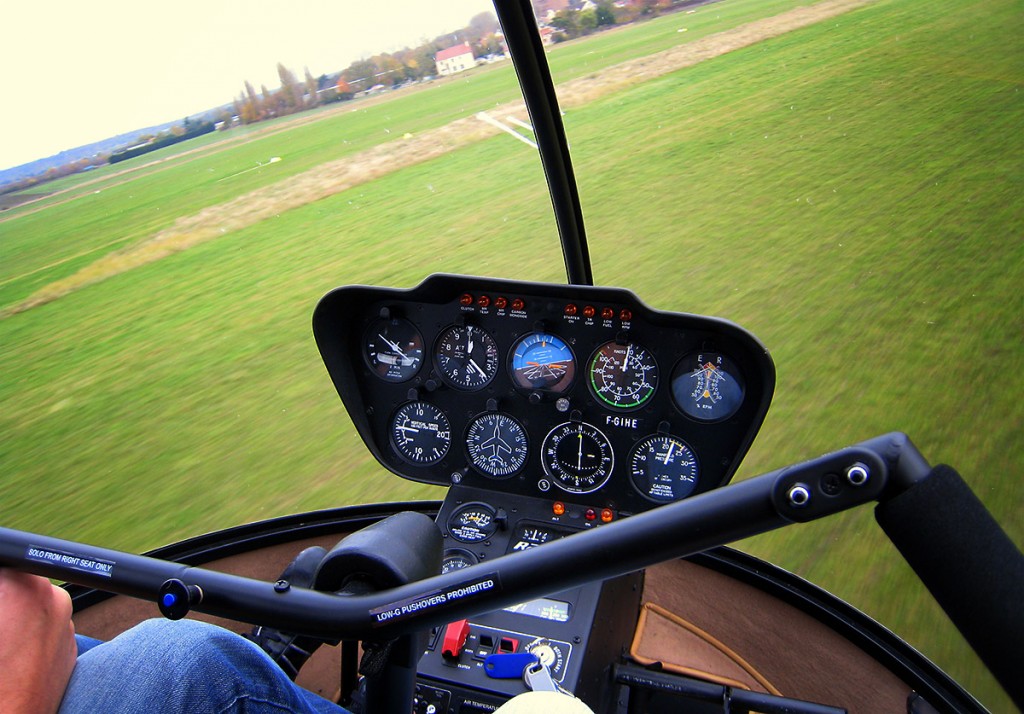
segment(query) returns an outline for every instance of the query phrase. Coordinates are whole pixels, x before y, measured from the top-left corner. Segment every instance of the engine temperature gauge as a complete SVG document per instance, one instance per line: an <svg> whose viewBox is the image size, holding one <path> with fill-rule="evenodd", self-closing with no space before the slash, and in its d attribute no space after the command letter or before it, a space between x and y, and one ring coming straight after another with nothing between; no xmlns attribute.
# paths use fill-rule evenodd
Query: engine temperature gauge
<svg viewBox="0 0 1024 714"><path fill-rule="evenodd" d="M452 513L447 522L447 528L452 537L464 543L477 543L488 539L496 532L497 528L496 514L493 508L486 504L473 502L465 504Z"/></svg>

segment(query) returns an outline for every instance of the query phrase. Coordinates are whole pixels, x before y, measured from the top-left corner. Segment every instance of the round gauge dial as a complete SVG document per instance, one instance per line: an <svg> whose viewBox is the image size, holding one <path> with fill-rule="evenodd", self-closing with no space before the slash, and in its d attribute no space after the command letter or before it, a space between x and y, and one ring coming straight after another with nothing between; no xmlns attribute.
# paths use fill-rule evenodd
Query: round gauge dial
<svg viewBox="0 0 1024 714"><path fill-rule="evenodd" d="M707 422L723 420L732 416L741 406L745 392L745 386L739 370L732 360L719 353L706 352L691 354L683 358L673 371L671 383L673 398L680 409L690 417Z"/></svg>
<svg viewBox="0 0 1024 714"><path fill-rule="evenodd" d="M389 382L402 382L411 379L419 370L423 360L423 338L415 326L408 321L400 318L380 319L374 322L367 331L364 343L364 357L375 374L382 379Z"/></svg>
<svg viewBox="0 0 1024 714"><path fill-rule="evenodd" d="M391 443L399 455L413 465L424 466L439 462L447 454L451 441L449 420L439 408L427 402L417 401L404 404L395 413L391 420L390 433Z"/></svg>
<svg viewBox="0 0 1024 714"><path fill-rule="evenodd" d="M691 448L682 440L670 435L657 434L645 438L636 445L631 453L629 471L632 484L644 497L662 504L681 499L691 494L697 486L699 473L697 459Z"/></svg>
<svg viewBox="0 0 1024 714"><path fill-rule="evenodd" d="M471 464L484 475L496 479L511 477L521 469L525 463L528 455L528 441L525 430L517 420L510 416L496 412L483 414L473 419L467 430L466 447Z"/></svg>
<svg viewBox="0 0 1024 714"><path fill-rule="evenodd" d="M565 341L554 335L541 332L533 332L519 339L513 347L510 362L510 368L515 385L523 389L532 390L542 390L555 393L565 392L572 384L575 374L575 358L571 349Z"/></svg>
<svg viewBox="0 0 1024 714"><path fill-rule="evenodd" d="M633 409L641 406L651 398L655 392L658 376L658 367L653 354L636 343L619 344L613 340L600 346L591 359L588 372L592 391L601 401L610 406L622 409Z"/></svg>
<svg viewBox="0 0 1024 714"><path fill-rule="evenodd" d="M437 341L434 352L435 361L442 379L452 387L469 391L481 389L491 382L499 369L499 353L497 345L493 338L483 329L469 325L451 325L443 331Z"/></svg>
<svg viewBox="0 0 1024 714"><path fill-rule="evenodd" d="M442 561L442 573L447 573L452 571L466 568L477 563L478 559L471 553L463 549L452 549L445 552Z"/></svg>
<svg viewBox="0 0 1024 714"><path fill-rule="evenodd" d="M606 483L611 474L614 462L612 446L606 436L594 426L581 422L567 422L553 428L545 438L542 448L542 464L545 472L559 488L572 493L587 493L597 490Z"/></svg>
<svg viewBox="0 0 1024 714"><path fill-rule="evenodd" d="M476 543L490 538L497 531L497 525L494 509L483 503L466 503L451 514L447 522L447 528L452 537L464 543Z"/></svg>

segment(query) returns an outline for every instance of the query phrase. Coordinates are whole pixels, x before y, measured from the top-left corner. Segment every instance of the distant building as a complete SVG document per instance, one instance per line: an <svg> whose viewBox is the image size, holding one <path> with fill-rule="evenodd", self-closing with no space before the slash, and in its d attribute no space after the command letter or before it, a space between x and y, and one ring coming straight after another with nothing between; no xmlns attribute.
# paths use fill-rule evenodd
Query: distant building
<svg viewBox="0 0 1024 714"><path fill-rule="evenodd" d="M438 74L442 76L446 76L472 68L475 64L475 59L471 48L468 44L463 43L438 52L435 59Z"/></svg>

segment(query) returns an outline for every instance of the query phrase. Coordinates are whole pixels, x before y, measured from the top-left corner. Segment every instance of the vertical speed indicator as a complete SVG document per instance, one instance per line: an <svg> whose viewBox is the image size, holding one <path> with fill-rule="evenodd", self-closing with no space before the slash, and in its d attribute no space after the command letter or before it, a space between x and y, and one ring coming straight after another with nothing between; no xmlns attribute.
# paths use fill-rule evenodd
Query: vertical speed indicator
<svg viewBox="0 0 1024 714"><path fill-rule="evenodd" d="M397 410L391 420L390 431L391 444L399 455L411 464L418 466L432 465L442 460L447 453L451 442L451 430L450 423L444 412L432 404L422 401L407 402Z"/></svg>

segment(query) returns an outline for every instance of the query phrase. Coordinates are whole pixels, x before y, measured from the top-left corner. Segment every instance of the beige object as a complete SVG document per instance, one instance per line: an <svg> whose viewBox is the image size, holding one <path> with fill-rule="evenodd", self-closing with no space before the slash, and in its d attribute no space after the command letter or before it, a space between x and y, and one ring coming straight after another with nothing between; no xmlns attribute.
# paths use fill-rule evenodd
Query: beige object
<svg viewBox="0 0 1024 714"><path fill-rule="evenodd" d="M496 714L594 714L592 709L580 700L568 695L557 692L548 692L537 691L523 693L513 698L496 710Z"/></svg>

